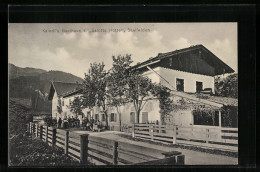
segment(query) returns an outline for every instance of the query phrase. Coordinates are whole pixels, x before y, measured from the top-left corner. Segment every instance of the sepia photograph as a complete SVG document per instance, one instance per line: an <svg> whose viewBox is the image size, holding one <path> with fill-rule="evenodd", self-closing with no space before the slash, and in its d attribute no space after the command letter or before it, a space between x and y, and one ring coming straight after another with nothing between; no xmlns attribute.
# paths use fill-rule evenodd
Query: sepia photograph
<svg viewBox="0 0 260 172"><path fill-rule="evenodd" d="M188 22L178 23L171 22L167 23L8 23L8 145L8 167L68 167L117 166L174 165L178 166L193 165L238 165L238 26L236 22Z"/></svg>

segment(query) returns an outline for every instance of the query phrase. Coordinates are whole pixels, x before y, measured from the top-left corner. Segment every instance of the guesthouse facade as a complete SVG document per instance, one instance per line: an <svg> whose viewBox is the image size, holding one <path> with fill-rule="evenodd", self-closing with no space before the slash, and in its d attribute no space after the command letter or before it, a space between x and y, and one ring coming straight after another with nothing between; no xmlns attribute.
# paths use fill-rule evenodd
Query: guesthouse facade
<svg viewBox="0 0 260 172"><path fill-rule="evenodd" d="M155 57L131 67L130 70L139 72L140 74L149 78L155 83L159 83L167 87L171 90L171 97L177 109L169 115L162 122L162 118L160 114L159 102L157 99L149 100L140 113L139 119L140 123L152 123L156 122L182 126L199 125L197 116L194 117L194 108L201 107L206 109L208 107L215 109L212 116L213 126L221 126L221 110L223 106L237 106L237 100L230 98L214 96L215 92L215 88L214 84L215 80L214 76L235 72L231 68L206 48L202 45L198 45L166 53L160 53ZM49 99L52 100L52 117L55 118L61 117L62 118L75 115L68 108L71 101L73 101L76 96L81 96L81 90L78 84L72 83L57 83L53 82L50 90ZM136 114L133 104L126 104L120 108L121 115L118 114L116 108L110 107L107 112L108 116L108 123L110 127L116 130L119 130L121 120L121 126L128 125L136 122ZM92 118L100 120L105 125L105 117L103 112L98 108L94 108L92 109L83 109L84 116L79 117L81 123L83 118ZM57 106L60 100L61 101L62 109L61 115L57 110ZM204 90L210 90L207 95L202 94Z"/></svg>

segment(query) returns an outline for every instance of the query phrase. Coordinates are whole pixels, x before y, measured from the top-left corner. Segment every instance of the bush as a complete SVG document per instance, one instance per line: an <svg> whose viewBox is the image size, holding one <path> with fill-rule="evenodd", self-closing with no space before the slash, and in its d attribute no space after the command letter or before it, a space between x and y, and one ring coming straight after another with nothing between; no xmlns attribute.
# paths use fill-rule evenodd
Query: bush
<svg viewBox="0 0 260 172"><path fill-rule="evenodd" d="M238 126L238 111L237 107L231 106L225 106L223 107L222 116L222 127L228 127L237 128Z"/></svg>
<svg viewBox="0 0 260 172"><path fill-rule="evenodd" d="M43 119L47 126L56 126L57 124L57 120L56 119L52 119L52 117L44 117L44 119Z"/></svg>
<svg viewBox="0 0 260 172"><path fill-rule="evenodd" d="M47 145L46 143L39 139L35 138L25 137L21 135L18 135L11 138L10 139L10 158L9 165L12 166L73 166L78 166L79 164L78 162L66 156L65 155L63 150L57 147L53 148Z"/></svg>
<svg viewBox="0 0 260 172"><path fill-rule="evenodd" d="M15 102L15 101L10 100L9 103L9 132L10 136L21 134L22 134L27 130L26 125L28 123L33 121L32 110L20 104Z"/></svg>

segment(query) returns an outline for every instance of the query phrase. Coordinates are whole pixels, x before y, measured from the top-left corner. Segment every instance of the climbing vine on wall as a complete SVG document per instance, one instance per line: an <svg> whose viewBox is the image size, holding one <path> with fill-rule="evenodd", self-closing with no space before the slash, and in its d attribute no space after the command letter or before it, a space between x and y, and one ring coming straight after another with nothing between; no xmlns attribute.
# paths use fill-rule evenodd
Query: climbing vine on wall
<svg viewBox="0 0 260 172"><path fill-rule="evenodd" d="M202 107L204 108L196 107L192 112L192 113L194 117L194 124L197 125L210 125L215 126L219 124L218 118L216 118L215 111L217 111L213 108L208 108Z"/></svg>
<svg viewBox="0 0 260 172"><path fill-rule="evenodd" d="M62 99L58 98L58 103L57 110L60 115L62 112L61 100Z"/></svg>
<svg viewBox="0 0 260 172"><path fill-rule="evenodd" d="M166 122L166 118L170 116L174 106L173 105L173 100L170 99L171 93L170 95L170 90L166 87L164 87L160 85L160 89L157 90L157 96L159 99L159 103L160 111L159 111L160 113L162 124L165 124Z"/></svg>
<svg viewBox="0 0 260 172"><path fill-rule="evenodd" d="M223 106L222 109L222 126L225 127L238 127L238 108L235 106Z"/></svg>

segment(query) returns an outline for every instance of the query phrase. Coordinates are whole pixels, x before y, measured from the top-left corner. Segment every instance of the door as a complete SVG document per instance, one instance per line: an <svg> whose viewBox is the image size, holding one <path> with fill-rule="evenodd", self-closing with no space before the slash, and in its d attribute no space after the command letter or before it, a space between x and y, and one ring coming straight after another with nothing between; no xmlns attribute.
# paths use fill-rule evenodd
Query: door
<svg viewBox="0 0 260 172"><path fill-rule="evenodd" d="M87 119L90 120L91 118L91 112L87 112Z"/></svg>
<svg viewBox="0 0 260 172"><path fill-rule="evenodd" d="M130 123L135 123L135 112L131 112L130 115Z"/></svg>
<svg viewBox="0 0 260 172"><path fill-rule="evenodd" d="M148 112L142 112L142 123L148 123Z"/></svg>

